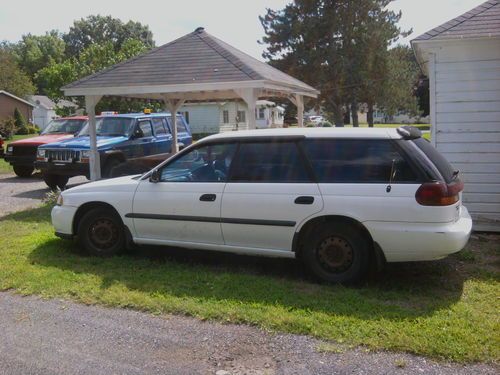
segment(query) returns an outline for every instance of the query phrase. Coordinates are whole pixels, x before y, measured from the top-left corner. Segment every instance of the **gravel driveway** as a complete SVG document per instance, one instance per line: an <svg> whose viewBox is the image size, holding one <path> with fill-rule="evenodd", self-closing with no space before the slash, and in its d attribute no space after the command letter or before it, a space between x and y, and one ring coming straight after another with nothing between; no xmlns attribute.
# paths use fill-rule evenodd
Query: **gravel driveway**
<svg viewBox="0 0 500 375"><path fill-rule="evenodd" d="M49 189L39 175L36 174L29 178L20 178L13 174L0 174L0 217L12 212L23 210L37 206L49 191ZM71 178L68 186L70 187L87 181L84 176Z"/></svg>
<svg viewBox="0 0 500 375"><path fill-rule="evenodd" d="M159 317L144 313L127 310L82 305L60 300L42 300L36 297L23 297L0 291L0 374L16 375L43 374L213 374L221 375L238 374L397 374L497 374L499 369L482 364L464 366L436 362L412 355L382 352L374 353L360 349L336 352L320 352L322 342L304 336L269 333L253 327L206 322L190 318L175 316Z"/></svg>

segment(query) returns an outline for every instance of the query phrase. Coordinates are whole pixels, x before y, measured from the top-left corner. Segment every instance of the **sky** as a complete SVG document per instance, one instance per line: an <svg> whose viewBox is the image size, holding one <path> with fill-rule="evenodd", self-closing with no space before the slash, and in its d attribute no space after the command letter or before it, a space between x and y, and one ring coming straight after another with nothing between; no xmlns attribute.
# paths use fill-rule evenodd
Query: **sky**
<svg viewBox="0 0 500 375"><path fill-rule="evenodd" d="M0 13L0 40L17 41L24 34L31 33L37 35L52 29L56 29L62 32L67 32L74 20L93 14L110 15L124 21L133 20L149 25L157 45L161 45L186 34L203 25L206 31L239 49L261 60L264 47L256 42L263 37L263 29L257 16L265 14L266 8L282 9L291 0L149 0L145 1L115 0L91 0L79 1L57 0L25 0L21 2L10 0L1 0ZM390 4L391 9L403 12L400 27L404 30L413 30L412 34L400 42L405 43L417 36L481 4L484 0L397 0Z"/></svg>

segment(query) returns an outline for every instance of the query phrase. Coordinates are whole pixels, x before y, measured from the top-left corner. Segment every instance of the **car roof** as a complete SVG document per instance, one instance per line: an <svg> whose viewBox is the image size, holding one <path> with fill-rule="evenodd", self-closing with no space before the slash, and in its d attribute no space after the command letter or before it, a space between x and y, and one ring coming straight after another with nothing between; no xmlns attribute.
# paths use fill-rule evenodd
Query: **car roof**
<svg viewBox="0 0 500 375"><path fill-rule="evenodd" d="M66 117L60 117L53 120L88 120L88 116L70 116Z"/></svg>
<svg viewBox="0 0 500 375"><path fill-rule="evenodd" d="M202 139L205 141L223 140L232 139L253 138L260 139L269 137L276 138L298 137L313 138L354 138L391 139L400 139L403 137L398 133L396 128L333 128L279 128L267 129L245 130L234 132L228 132L212 135Z"/></svg>

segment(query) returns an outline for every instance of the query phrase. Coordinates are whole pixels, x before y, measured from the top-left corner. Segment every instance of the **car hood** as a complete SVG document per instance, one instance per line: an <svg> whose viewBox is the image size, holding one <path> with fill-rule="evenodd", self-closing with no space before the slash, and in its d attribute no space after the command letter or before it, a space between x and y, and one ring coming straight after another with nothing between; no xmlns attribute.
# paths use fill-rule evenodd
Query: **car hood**
<svg viewBox="0 0 500 375"><path fill-rule="evenodd" d="M134 192L136 188L140 181L139 177L142 175L132 175L130 176L126 176L109 179L105 179L93 182L85 183L71 188L66 190L62 193L64 197L73 195L86 194L84 193L94 194L98 192L104 192L108 193L117 192Z"/></svg>
<svg viewBox="0 0 500 375"><path fill-rule="evenodd" d="M76 137L48 145L46 148L62 148L69 149L67 148L84 149L90 149L90 140L89 136L82 136L80 137ZM128 140L128 137L122 136L97 136L97 147L100 148L113 145Z"/></svg>
<svg viewBox="0 0 500 375"><path fill-rule="evenodd" d="M56 134L50 134L42 135L30 138L28 138L16 141L10 143L10 145L19 146L38 146L61 141L67 139L72 139L75 137L71 134L63 133Z"/></svg>

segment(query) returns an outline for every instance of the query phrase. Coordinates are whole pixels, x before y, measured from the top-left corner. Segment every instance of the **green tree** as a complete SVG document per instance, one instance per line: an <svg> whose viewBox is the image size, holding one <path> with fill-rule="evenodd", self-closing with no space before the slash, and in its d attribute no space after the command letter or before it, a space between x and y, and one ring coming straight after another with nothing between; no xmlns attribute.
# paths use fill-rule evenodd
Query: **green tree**
<svg viewBox="0 0 500 375"><path fill-rule="evenodd" d="M33 79L37 72L53 63L61 63L65 57L65 44L58 32L55 29L40 36L29 34L22 36L22 40L13 46L13 53L16 57L19 66Z"/></svg>
<svg viewBox="0 0 500 375"><path fill-rule="evenodd" d="M107 42L111 43L115 51L118 52L122 49L123 44L129 39L134 39L139 41L148 48L154 47L153 35L148 26L138 22L130 21L124 23L119 19L109 16L91 15L86 18L75 21L68 33L63 35L63 39L66 43L66 50L67 56L72 57L80 55L80 53L93 44L97 44L101 45Z"/></svg>
<svg viewBox="0 0 500 375"><path fill-rule="evenodd" d="M25 97L34 93L35 92L35 88L28 75L20 69L11 53L3 49L0 49L0 90L4 90L20 97Z"/></svg>
<svg viewBox="0 0 500 375"><path fill-rule="evenodd" d="M29 134L29 133L26 120L17 107L16 107L14 111L14 122L16 130L16 134L20 134L22 135Z"/></svg>
<svg viewBox="0 0 500 375"><path fill-rule="evenodd" d="M385 9L392 0L297 0L278 11L267 9L266 15L259 17L266 35L261 40L267 46L263 56L270 60L272 64L305 81L321 91L319 102L326 111L332 114L336 126L342 126L344 111L348 110L346 103L353 109L357 108L357 103L361 100L364 82L368 79L373 80L382 77L373 77L374 71L368 70L365 59L372 47L373 33L378 33L383 40L381 53L387 50L387 46L397 40L402 33L397 24L402 14Z"/></svg>

